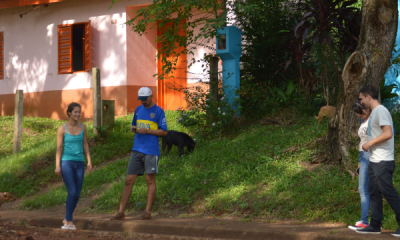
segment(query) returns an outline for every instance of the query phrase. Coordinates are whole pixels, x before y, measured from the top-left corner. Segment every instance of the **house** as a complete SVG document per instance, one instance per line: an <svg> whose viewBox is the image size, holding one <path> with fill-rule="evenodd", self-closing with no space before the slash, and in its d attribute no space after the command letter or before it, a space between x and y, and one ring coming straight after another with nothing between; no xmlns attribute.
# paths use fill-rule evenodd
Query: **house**
<svg viewBox="0 0 400 240"><path fill-rule="evenodd" d="M15 91L19 89L24 91L24 116L35 116L59 119L67 119L66 110L69 103L78 101L82 106L82 118L89 118L93 117L92 68L99 67L101 74L101 89L102 99L115 100L115 115L122 115L133 112L140 103L137 99L138 89L143 86L148 86L152 89L155 103L167 111L185 105L182 93L168 88L168 81L162 81L153 76L162 68L161 61L156 59L157 50L161 44L154 41L160 32L156 27L141 36L133 31L123 23L133 17L136 10L150 4L152 0L120 0L110 9L111 0L0 0L0 116L14 115ZM202 72L201 65L195 65L188 71L187 63L181 63L187 57L183 55L173 80L176 84L184 87L196 80L196 74ZM207 45L196 49L195 55L200 56L211 51Z"/></svg>

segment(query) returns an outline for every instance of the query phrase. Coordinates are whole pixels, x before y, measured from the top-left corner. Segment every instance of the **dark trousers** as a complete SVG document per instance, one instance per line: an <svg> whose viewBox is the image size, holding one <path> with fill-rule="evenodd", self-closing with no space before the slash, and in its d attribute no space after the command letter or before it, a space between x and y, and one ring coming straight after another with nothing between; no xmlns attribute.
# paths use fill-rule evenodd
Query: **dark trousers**
<svg viewBox="0 0 400 240"><path fill-rule="evenodd" d="M400 226L400 198L396 190L393 186L392 178L395 167L395 161L382 161L378 163L370 161L368 166L369 188L370 198L371 216L371 220L370 224L372 228L376 229L380 229L383 213L383 201L382 196L383 196L396 214L396 221Z"/></svg>

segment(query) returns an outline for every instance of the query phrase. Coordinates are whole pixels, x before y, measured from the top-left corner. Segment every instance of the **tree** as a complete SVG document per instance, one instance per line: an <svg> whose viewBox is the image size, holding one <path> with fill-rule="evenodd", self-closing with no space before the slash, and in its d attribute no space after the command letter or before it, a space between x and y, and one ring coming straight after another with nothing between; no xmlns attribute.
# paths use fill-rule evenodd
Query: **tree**
<svg viewBox="0 0 400 240"><path fill-rule="evenodd" d="M335 90L338 85L337 83L340 77L340 72L333 68L332 61L340 60L340 63L335 63L341 66L345 64L347 57L356 49L360 32L361 18L361 11L355 7L357 0L300 0L289 4L293 11L299 11L303 12L302 17L299 22L295 19L295 23L289 34L287 49L291 56L286 65L285 71L291 62L296 62L298 67L298 84L304 91L305 98L312 98L314 94L313 90L322 84L322 88L324 92L324 99L329 106L330 100L330 88L332 91L332 98L335 99ZM309 76L319 76L313 77L303 78L303 73L308 73ZM308 65L308 69L306 71L302 68ZM313 71L312 65L316 71Z"/></svg>
<svg viewBox="0 0 400 240"><path fill-rule="evenodd" d="M226 22L226 5L232 5L231 1L209 0L155 0L150 5L137 11L135 17L125 23L133 28L131 29L141 35L146 32L150 26L162 29L162 33L158 36L156 40L163 43L157 54L162 63L162 73L158 73L160 79L162 79L175 69L179 56L183 54L193 54L193 51L199 43L200 40L205 40L204 44L206 48L209 42L214 39L218 28L223 26ZM180 34L180 29L186 29L186 35ZM111 7L120 0L112 0ZM192 57L191 65L197 60Z"/></svg>
<svg viewBox="0 0 400 240"><path fill-rule="evenodd" d="M351 169L350 154L350 148L355 145L353 140L357 135L357 131L361 121L351 109L351 107L358 98L361 87L367 85L372 85L379 89L382 81L389 65L397 33L398 21L398 0L363 0L362 5L362 19L359 40L356 50L351 55L348 59L344 67L341 75L340 88L336 112L328 124L328 132L326 136L322 141L325 146L324 154L313 160L315 162L326 162L326 161L338 163L342 161L347 171L353 176L355 176L355 172Z"/></svg>

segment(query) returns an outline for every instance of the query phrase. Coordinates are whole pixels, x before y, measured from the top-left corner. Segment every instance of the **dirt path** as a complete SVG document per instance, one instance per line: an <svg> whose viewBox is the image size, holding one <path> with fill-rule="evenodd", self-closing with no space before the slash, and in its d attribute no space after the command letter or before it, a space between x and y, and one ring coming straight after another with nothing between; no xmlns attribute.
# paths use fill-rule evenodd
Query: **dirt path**
<svg viewBox="0 0 400 240"><path fill-rule="evenodd" d="M150 234L136 233L109 232L103 231L83 230L71 231L67 232L63 230L25 225L20 223L0 223L0 240L8 240L12 239L27 240L59 240L64 239L62 240L92 239L109 240L126 239L145 240L149 239L162 240L196 240L201 238L188 237L161 235Z"/></svg>
<svg viewBox="0 0 400 240"><path fill-rule="evenodd" d="M369 235L359 234L349 229L344 224L320 223L314 223L300 224L293 221L270 223L260 220L254 219L250 222L244 222L234 218L218 217L192 218L163 218L155 215L152 220L144 221L139 220L139 215L127 215L125 221L109 221L110 214L90 214L78 213L74 214L74 222L77 227L78 231L68 231L60 229L64 213L36 211L22 211L14 210L0 212L0 239L46 239L129 239L208 239L272 239L276 240L283 239L297 239L301 240L316 239L352 240L363 239L395 239L390 234L390 230L384 230L378 235Z"/></svg>

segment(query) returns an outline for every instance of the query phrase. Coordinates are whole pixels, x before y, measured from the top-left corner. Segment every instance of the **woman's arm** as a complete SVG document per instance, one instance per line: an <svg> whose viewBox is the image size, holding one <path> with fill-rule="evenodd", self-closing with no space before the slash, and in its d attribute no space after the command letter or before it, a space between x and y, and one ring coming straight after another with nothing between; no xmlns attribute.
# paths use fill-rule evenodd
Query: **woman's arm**
<svg viewBox="0 0 400 240"><path fill-rule="evenodd" d="M88 162L87 167L89 172L90 172L92 168L92 164L90 154L89 147L87 139L87 131L86 126L85 124L81 124L83 125L84 132L83 147L84 151L86 154L86 155Z"/></svg>
<svg viewBox="0 0 400 240"><path fill-rule="evenodd" d="M63 140L65 133L65 129L63 125L61 126L60 126L57 132L57 141L56 158L56 166L55 173L60 176L61 176L61 168L60 166L62 153L63 151Z"/></svg>

